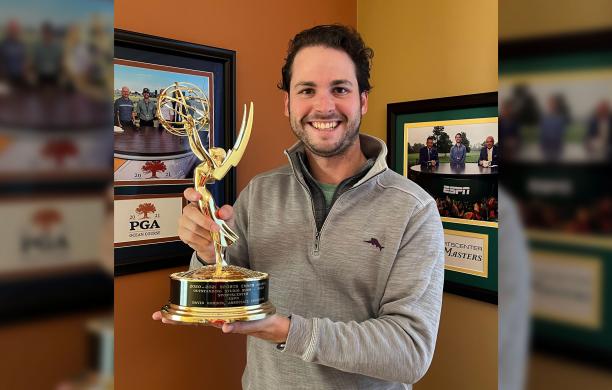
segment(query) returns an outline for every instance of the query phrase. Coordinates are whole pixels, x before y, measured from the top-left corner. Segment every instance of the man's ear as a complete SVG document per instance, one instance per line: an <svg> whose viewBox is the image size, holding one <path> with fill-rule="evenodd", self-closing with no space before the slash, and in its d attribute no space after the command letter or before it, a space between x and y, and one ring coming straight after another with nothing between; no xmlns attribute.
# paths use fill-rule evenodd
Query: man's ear
<svg viewBox="0 0 612 390"><path fill-rule="evenodd" d="M361 115L365 115L367 113L368 109L368 91L364 91L360 94L361 106Z"/></svg>
<svg viewBox="0 0 612 390"><path fill-rule="evenodd" d="M284 115L287 117L289 117L289 96L288 92L285 91L284 94Z"/></svg>

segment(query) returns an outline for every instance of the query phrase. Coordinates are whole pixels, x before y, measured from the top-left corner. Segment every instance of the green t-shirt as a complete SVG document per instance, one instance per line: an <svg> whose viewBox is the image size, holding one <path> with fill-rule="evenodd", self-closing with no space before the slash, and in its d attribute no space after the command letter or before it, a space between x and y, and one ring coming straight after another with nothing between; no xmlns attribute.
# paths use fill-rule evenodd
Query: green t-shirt
<svg viewBox="0 0 612 390"><path fill-rule="evenodd" d="M332 200L332 199L337 187L337 185L321 183L317 181L318 186L320 187L324 195L327 208L328 206L329 208Z"/></svg>

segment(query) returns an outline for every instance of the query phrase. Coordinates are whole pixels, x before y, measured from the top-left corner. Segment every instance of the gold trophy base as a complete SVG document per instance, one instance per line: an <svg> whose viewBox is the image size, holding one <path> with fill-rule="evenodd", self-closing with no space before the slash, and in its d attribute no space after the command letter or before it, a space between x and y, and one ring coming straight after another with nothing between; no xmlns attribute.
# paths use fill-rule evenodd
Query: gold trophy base
<svg viewBox="0 0 612 390"><path fill-rule="evenodd" d="M189 324L216 325L238 321L248 321L259 320L276 313L274 306L268 302L268 274L234 266L224 266L220 275L215 273L216 267L212 264L192 271L180 272L170 275L171 285L171 290L169 303L163 306L161 310L164 319L171 322L181 324Z"/></svg>
<svg viewBox="0 0 612 390"><path fill-rule="evenodd" d="M171 304L164 305L162 309L162 317L176 323L209 325L214 324L230 323L237 321L250 321L263 319L270 315L274 314L276 310L270 303L266 302L265 304L259 305L238 307L220 308L199 308L189 307Z"/></svg>

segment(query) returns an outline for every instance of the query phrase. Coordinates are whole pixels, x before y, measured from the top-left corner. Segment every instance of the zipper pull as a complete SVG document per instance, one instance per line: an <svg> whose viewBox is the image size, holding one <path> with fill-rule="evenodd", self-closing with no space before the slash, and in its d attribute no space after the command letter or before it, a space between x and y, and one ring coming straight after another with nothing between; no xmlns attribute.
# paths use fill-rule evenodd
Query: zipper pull
<svg viewBox="0 0 612 390"><path fill-rule="evenodd" d="M317 255L319 254L320 232L317 232L315 238L314 254Z"/></svg>

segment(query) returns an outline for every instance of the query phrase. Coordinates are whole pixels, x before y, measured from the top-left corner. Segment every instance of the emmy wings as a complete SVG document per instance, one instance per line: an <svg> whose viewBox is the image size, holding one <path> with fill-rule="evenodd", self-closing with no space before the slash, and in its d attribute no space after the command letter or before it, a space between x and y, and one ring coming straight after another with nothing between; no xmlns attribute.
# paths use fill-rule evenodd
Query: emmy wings
<svg viewBox="0 0 612 390"><path fill-rule="evenodd" d="M251 101L247 120L247 108L245 103L244 108L242 122L239 133L233 148L228 151L221 165L216 167L212 175L217 181L224 177L231 167L236 167L243 155L251 135L253 119L253 104Z"/></svg>

